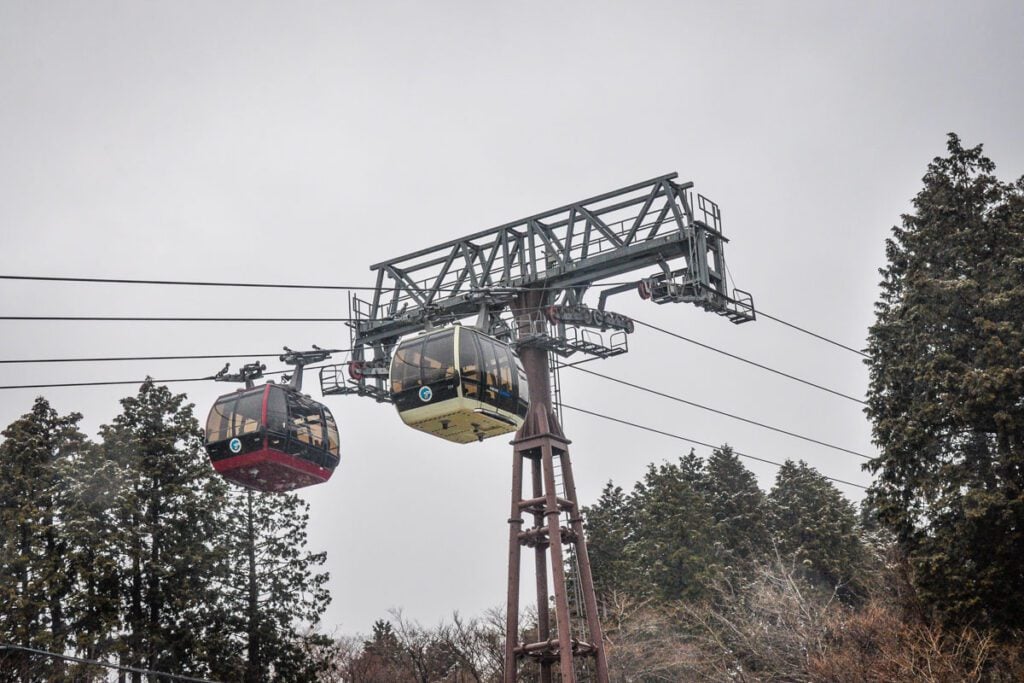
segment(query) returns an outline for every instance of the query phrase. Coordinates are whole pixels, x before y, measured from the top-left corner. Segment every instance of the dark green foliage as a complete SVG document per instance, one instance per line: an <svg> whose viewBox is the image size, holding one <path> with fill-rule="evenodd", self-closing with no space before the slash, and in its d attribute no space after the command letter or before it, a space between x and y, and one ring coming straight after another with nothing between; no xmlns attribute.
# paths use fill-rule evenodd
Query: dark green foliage
<svg viewBox="0 0 1024 683"><path fill-rule="evenodd" d="M405 664L405 650L396 633L392 624L388 621L382 619L376 621L373 626L371 638L363 642L362 651L347 668L354 679L366 681L370 683L385 683L391 680L411 679L413 674Z"/></svg>
<svg viewBox="0 0 1024 683"><path fill-rule="evenodd" d="M615 593L661 600L694 599L706 596L708 586L721 577L741 578L755 562L766 556L771 546L766 521L765 498L754 477L727 445L714 451L705 464L693 451L676 462L649 466L646 474L629 495L609 482L597 503L585 509L589 551L599 599L606 599Z"/></svg>
<svg viewBox="0 0 1024 683"><path fill-rule="evenodd" d="M69 541L69 558L77 580L75 588L67 597L67 607L71 628L74 636L72 645L84 658L94 660L107 658L115 649L114 634L120 626L121 612L121 560L119 547L113 541L119 534L117 517L112 502L118 499L122 482L120 465L106 456L103 447L94 444L63 466L67 500L65 531Z"/></svg>
<svg viewBox="0 0 1024 683"><path fill-rule="evenodd" d="M761 556L769 545L769 532L766 521L765 496L758 486L754 475L743 465L730 447L726 445L713 451L706 464L706 487L711 513L711 533L715 546L715 557L720 564L732 569L739 569Z"/></svg>
<svg viewBox="0 0 1024 683"><path fill-rule="evenodd" d="M131 665L157 670L203 674L206 670L201 655L205 635L220 628L211 621L208 606L217 602L215 581L224 549L208 541L217 537L220 511L224 503L225 485L212 476L203 450L201 429L183 395L174 395L165 387L146 381L136 396L122 399L123 412L101 430L102 442L100 455L115 483L109 503L114 525L112 534L101 542L102 551L116 558L119 595L123 606L122 621L124 632L115 639L117 651Z"/></svg>
<svg viewBox="0 0 1024 683"><path fill-rule="evenodd" d="M633 522L629 499L622 489L609 482L596 503L585 510L588 542L588 554L594 579L596 593L605 596L628 587L635 590L637 575L632 534Z"/></svg>
<svg viewBox="0 0 1024 683"><path fill-rule="evenodd" d="M0 445L0 641L43 650L62 650L68 643L71 633L65 601L74 583L74 568L69 558L69 549L66 487L60 464L77 456L85 446L85 437L76 429L81 415L74 413L61 417L44 398L37 398L30 412L14 422L3 433L4 440Z"/></svg>
<svg viewBox="0 0 1024 683"><path fill-rule="evenodd" d="M837 591L841 598L852 599L863 591L858 578L863 576L867 554L862 542L855 509L827 479L803 462L786 461L777 474L775 484L767 498L768 519L780 558L794 563L806 579L828 591Z"/></svg>
<svg viewBox="0 0 1024 683"><path fill-rule="evenodd" d="M396 660L400 657L401 649L399 641L394 631L393 625L389 621L379 618L373 625L371 639L364 643L364 650L377 656L387 661Z"/></svg>
<svg viewBox="0 0 1024 683"><path fill-rule="evenodd" d="M949 621L1014 629L1024 611L1024 334L1024 179L1008 185L994 177L994 164L983 155L981 147L964 148L955 134L949 136L948 155L930 163L912 213L905 216L885 246L889 264L884 270L876 324L870 329L871 379L868 410L881 453L868 467L878 476L871 492L880 520L897 534L915 570L915 584L926 602Z"/></svg>
<svg viewBox="0 0 1024 683"><path fill-rule="evenodd" d="M221 541L228 548L224 582L220 589L218 609L226 629L218 634L219 646L236 656L220 658L213 672L219 678L253 681L273 680L292 681L309 680L309 648L318 644L297 631L297 619L311 626L316 624L331 599L325 587L329 575L317 571L326 559L325 553L311 553L306 550L308 505L294 494L272 494L232 488L223 521Z"/></svg>
<svg viewBox="0 0 1024 683"><path fill-rule="evenodd" d="M253 494L230 488L212 471L202 446L202 433L185 398L147 380L136 395L122 400L122 413L101 429L102 442L92 447L77 430L78 414L61 417L41 398L31 412L6 428L0 445L0 641L178 674L245 680L309 681L330 668L330 640L298 628L315 624L327 603L326 574L317 571L325 556L305 550L308 507L294 495ZM67 680L103 676L99 668L7 654L0 663L0 681L15 666L18 680Z"/></svg>
<svg viewBox="0 0 1024 683"><path fill-rule="evenodd" d="M873 600L885 600L894 613L903 607L886 580L877 579L886 568L873 546L866 545L854 506L824 477L804 463L787 462L779 469L773 489L766 496L731 448L722 445L703 462L692 452L675 462L651 467L629 496L609 482L596 505L584 510L613 680L831 680L806 673L832 628L843 629L846 618Z"/></svg>
<svg viewBox="0 0 1024 683"><path fill-rule="evenodd" d="M784 562L797 567L802 576L826 591L849 601L859 597L873 557L864 544L855 509L830 482L806 464L787 462L779 471L773 490L766 497L753 476L728 445L714 450L705 463L692 452L675 462L651 467L629 496L609 482L596 504L585 509L589 552L599 598L604 604L614 594L666 603L682 600L689 603L714 597L725 584L740 588L768 563Z"/></svg>
<svg viewBox="0 0 1024 683"><path fill-rule="evenodd" d="M637 584L657 598L672 600L699 596L712 568L711 512L706 492L706 479L702 461L692 452L675 463L665 463L659 466L650 465L643 481L636 484L631 499L634 513L636 576L642 580Z"/></svg>

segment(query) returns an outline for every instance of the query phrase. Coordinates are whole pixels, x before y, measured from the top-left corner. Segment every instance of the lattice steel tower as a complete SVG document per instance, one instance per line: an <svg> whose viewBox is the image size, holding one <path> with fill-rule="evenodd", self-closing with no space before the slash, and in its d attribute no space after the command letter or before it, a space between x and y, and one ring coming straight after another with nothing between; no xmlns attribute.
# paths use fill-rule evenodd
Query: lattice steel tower
<svg viewBox="0 0 1024 683"><path fill-rule="evenodd" d="M354 394L390 402L388 375L393 350L401 337L475 316L480 328L515 347L529 381L530 412L513 440L505 665L505 682L513 683L527 662L536 662L541 682L549 683L557 672L564 683L579 681L581 672L600 683L608 681L607 663L583 525L566 437L553 408L550 357L566 357L577 353L605 358L627 352L633 321L605 309L608 296L630 291L659 304L674 302L692 303L739 324L756 319L751 295L728 287L722 234L719 207L698 193L694 201L691 183L676 184L676 174L668 174L371 266L376 273L376 287L369 301L351 298L352 362L320 370L323 394ZM522 548L533 549L538 622L525 641L519 620ZM571 601L565 565L571 556L577 574L571 581L581 599ZM595 307L583 299L592 287L602 288ZM614 278L630 280L624 284L600 287ZM548 600L553 597L555 615L553 625Z"/></svg>

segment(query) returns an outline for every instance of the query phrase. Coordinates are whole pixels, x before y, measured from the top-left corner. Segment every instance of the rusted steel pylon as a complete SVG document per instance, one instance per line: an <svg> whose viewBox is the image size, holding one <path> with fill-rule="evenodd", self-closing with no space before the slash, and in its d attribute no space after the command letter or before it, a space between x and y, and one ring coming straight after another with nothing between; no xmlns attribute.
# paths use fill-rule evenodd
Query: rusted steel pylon
<svg viewBox="0 0 1024 683"><path fill-rule="evenodd" d="M321 388L325 395L360 395L381 402L393 401L388 371L394 350L403 337L475 316L491 337L516 343L530 384L531 411L514 442L505 682L515 682L519 660L539 660L541 681L551 681L556 662L562 681L577 681L573 655L590 655L598 683L609 680L590 569L565 437L552 408L547 352L569 354L578 352L603 358L627 352L626 335L633 331L633 321L605 309L607 297L633 290L657 304L690 303L740 324L756 319L751 294L729 287L719 206L670 173L371 265L377 280L369 302L351 297L352 360L346 373L340 365L321 368ZM523 545L535 549L539 627L536 642L520 643L518 629L520 554ZM577 559L580 588L586 612L586 634L573 638L563 562L565 545ZM555 600L556 634L549 633L548 556ZM524 462L530 462L531 498L523 499ZM596 309L583 301L589 290L602 282ZM556 488L556 462L565 485L562 497ZM520 333L512 336L507 315L514 316ZM557 324L548 329L542 310ZM564 529L558 520L564 513L570 519ZM631 280L612 287L611 278ZM600 333L613 330L606 344ZM524 530L524 514L534 525Z"/></svg>
<svg viewBox="0 0 1024 683"><path fill-rule="evenodd" d="M530 386L530 413L513 441L513 473L509 541L509 567L504 682L516 683L520 659L532 659L540 665L540 683L551 683L555 662L563 683L576 683L575 657L593 657L596 683L608 683L608 670L587 548L566 438L552 408L549 356L545 349L524 345L518 351ZM522 547L533 547L535 558L538 627L535 641L519 642L519 599L521 552ZM586 634L573 634L570 615L563 549L567 544L575 544L580 584L586 615ZM541 291L533 290L519 296L516 303L521 326L535 324L543 299ZM548 587L548 557L554 592L556 632L551 634ZM560 464L565 496L560 496L556 487L555 458ZM532 495L523 498L524 469L528 461ZM561 526L562 513L569 513L569 527ZM532 520L532 526L524 529L524 514Z"/></svg>

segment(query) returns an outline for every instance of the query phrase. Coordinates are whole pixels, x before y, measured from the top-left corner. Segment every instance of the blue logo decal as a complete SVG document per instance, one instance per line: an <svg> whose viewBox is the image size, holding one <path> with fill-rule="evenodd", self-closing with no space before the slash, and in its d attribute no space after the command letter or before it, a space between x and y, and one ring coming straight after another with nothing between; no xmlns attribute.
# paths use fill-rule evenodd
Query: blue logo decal
<svg viewBox="0 0 1024 683"><path fill-rule="evenodd" d="M419 391L419 398L424 402L429 402L432 398L432 389L428 386L422 386Z"/></svg>
<svg viewBox="0 0 1024 683"><path fill-rule="evenodd" d="M242 446L241 441L237 438L233 438L229 443L229 447L232 452L236 454L242 450Z"/></svg>

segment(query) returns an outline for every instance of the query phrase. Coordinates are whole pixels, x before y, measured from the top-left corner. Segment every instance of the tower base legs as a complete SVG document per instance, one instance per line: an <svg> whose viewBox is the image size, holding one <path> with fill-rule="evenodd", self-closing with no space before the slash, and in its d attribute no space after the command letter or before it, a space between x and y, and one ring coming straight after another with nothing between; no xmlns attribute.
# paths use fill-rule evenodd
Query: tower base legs
<svg viewBox="0 0 1024 683"><path fill-rule="evenodd" d="M578 682L577 659L592 659L593 681L608 683L608 670L583 528L572 472L567 440L559 434L549 432L535 436L525 436L521 433L514 443L512 500L510 518L508 592L504 683L516 683L521 662L532 661L538 665L541 683L550 683L556 666L562 683ZM526 635L526 642L521 641L519 618L519 596L521 553L522 547L533 548L535 557L537 604L537 622L535 634ZM578 594L582 594L584 604L574 606L585 618L585 633L574 633L569 601L569 587L565 571L566 549L569 545L574 548L578 573ZM548 589L549 566L554 595L554 624L551 619ZM532 496L523 498L523 484L528 462ZM558 484L556 472L561 475L561 491ZM562 525L563 515L567 516L567 525ZM525 517L532 525L525 529Z"/></svg>

